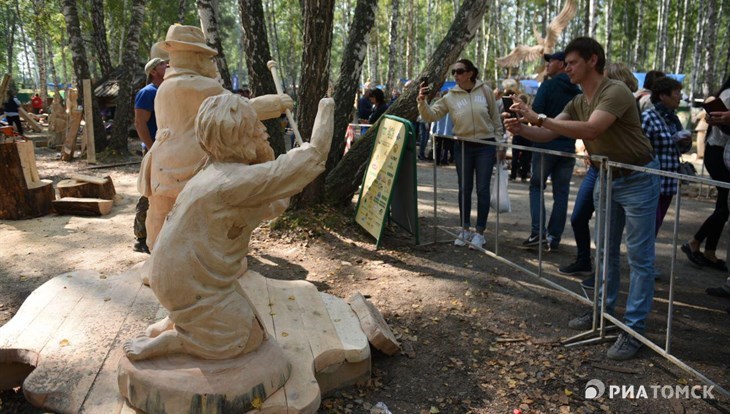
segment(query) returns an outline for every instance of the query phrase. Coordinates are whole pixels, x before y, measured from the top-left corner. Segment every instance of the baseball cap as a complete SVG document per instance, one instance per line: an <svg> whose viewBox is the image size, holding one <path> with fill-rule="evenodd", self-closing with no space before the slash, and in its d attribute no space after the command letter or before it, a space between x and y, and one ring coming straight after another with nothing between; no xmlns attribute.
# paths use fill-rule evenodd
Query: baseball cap
<svg viewBox="0 0 730 414"><path fill-rule="evenodd" d="M552 54L544 54L544 57L545 61L549 62L549 61L554 59L556 60L565 61L565 53L561 51L560 52L556 52Z"/></svg>
<svg viewBox="0 0 730 414"><path fill-rule="evenodd" d="M163 59L156 57L147 62L144 69L145 69L145 74L149 76L152 70L162 63L165 62Z"/></svg>

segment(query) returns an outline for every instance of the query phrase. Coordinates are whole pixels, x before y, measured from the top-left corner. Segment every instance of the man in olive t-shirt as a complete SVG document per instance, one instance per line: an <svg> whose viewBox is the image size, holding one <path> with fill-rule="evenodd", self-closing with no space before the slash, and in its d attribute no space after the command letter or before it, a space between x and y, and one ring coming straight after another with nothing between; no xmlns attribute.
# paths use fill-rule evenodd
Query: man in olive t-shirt
<svg viewBox="0 0 730 414"><path fill-rule="evenodd" d="M644 135L633 95L624 83L604 78L605 53L601 45L592 38L582 37L572 40L566 49L566 71L572 83L581 85L583 92L566 105L562 113L555 118L536 113L517 99L511 109L523 115L523 119L533 126L525 126L517 119L505 117L505 125L510 132L537 142L548 142L562 135L583 140L590 155L606 156L611 161L658 169L660 164L653 158L651 144ZM655 240L654 235L656 209L659 193L659 176L627 169L613 168L609 232L606 312L614 313L620 282L620 247L623 231L626 226L626 242L630 267L630 283L624 322L631 329L642 334L645 330L645 321L651 309L654 291ZM623 331L606 355L611 359L622 360L633 358L642 343ZM592 311L570 321L569 326L575 329L590 329L592 325ZM593 200L598 205L598 186Z"/></svg>

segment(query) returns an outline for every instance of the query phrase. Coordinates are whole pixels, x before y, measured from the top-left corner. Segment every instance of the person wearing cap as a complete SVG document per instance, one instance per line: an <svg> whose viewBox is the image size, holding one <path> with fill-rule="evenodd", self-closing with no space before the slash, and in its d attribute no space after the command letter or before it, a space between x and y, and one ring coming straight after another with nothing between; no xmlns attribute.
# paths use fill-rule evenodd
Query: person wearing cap
<svg viewBox="0 0 730 414"><path fill-rule="evenodd" d="M147 77L148 84L137 93L135 99L135 128L142 143L143 155L154 144L157 128L157 124L155 114L155 100L158 88L162 84L167 67L167 62L161 58L155 57L150 60L145 66L145 73ZM134 251L150 253L146 242L147 234L145 222L149 205L148 199L143 194L137 203L134 224L134 232L137 240L133 247Z"/></svg>
<svg viewBox="0 0 730 414"><path fill-rule="evenodd" d="M575 164L575 158L534 152L532 156L532 172L529 191L531 222L531 234L522 244L526 246L536 246L541 243L546 244L551 250L558 247L565 227L570 186ZM565 71L565 53L561 51L544 55L547 65L546 71L549 78L541 83L532 106L535 112L545 114L549 117L555 117L559 115L567 103L580 93L580 89L571 82ZM575 154L575 140L564 136L561 136L551 142L543 143L535 142L533 147ZM544 197L541 203L540 194L545 188L547 177L551 177L553 206L549 217L545 212ZM544 221L540 223L541 213Z"/></svg>
<svg viewBox="0 0 730 414"><path fill-rule="evenodd" d="M194 126L196 116L202 102L210 96L232 93L222 87L218 79L219 75L215 63L211 58L218 52L207 45L203 32L199 27L175 24L169 28L162 47L169 55L169 67L165 74L165 80L158 90L155 107L158 130L155 144L145 156L138 181L138 191L149 198L150 205L146 220L147 236L147 245L154 252L154 242L183 187L196 173L204 158L205 154L196 140ZM278 117L284 110L293 108L293 101L287 94L275 95L265 95L250 100L260 120Z"/></svg>

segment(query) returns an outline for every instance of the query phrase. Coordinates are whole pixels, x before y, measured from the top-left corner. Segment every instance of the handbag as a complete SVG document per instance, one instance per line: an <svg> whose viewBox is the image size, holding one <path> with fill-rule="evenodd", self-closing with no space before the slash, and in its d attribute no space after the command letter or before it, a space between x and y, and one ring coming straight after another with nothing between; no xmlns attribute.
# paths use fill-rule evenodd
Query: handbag
<svg viewBox="0 0 730 414"><path fill-rule="evenodd" d="M692 163L688 161L682 161L681 154L682 152L676 141L674 143L679 155L678 159L679 159L678 173L681 174L691 176L696 176L697 174L696 169Z"/></svg>
<svg viewBox="0 0 730 414"><path fill-rule="evenodd" d="M501 161L496 168L501 170L498 175L496 171L493 174L491 186L492 191L491 192L490 204L492 208L496 209L501 213L506 213L511 212L511 205L508 190L508 182L509 172L507 168L506 161ZM497 201L499 196L499 202Z"/></svg>

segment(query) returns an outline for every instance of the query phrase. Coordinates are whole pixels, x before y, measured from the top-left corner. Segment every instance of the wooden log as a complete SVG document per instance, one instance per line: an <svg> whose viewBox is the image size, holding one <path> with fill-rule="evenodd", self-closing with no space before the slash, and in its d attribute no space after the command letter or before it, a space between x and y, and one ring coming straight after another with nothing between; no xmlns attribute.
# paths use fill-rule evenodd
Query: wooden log
<svg viewBox="0 0 730 414"><path fill-rule="evenodd" d="M4 101L6 97L7 90L10 82L11 76L10 74L4 74L2 78L2 80L0 80L0 96L3 100Z"/></svg>
<svg viewBox="0 0 730 414"><path fill-rule="evenodd" d="M61 153L61 159L64 161L71 161L74 156L76 142L78 131L80 126L81 118L82 113L78 111L72 111L70 114L70 120L67 129L66 134Z"/></svg>
<svg viewBox="0 0 730 414"><path fill-rule="evenodd" d="M97 183L79 180L74 178L63 180L56 185L60 198L68 197L85 198L99 198L107 200L113 200L116 193L111 177L106 177L105 179L101 179L101 184Z"/></svg>
<svg viewBox="0 0 730 414"><path fill-rule="evenodd" d="M41 127L38 123L26 110L21 107L18 110L20 117L24 119L30 126L33 131L38 132L42 132L42 128Z"/></svg>
<svg viewBox="0 0 730 414"><path fill-rule="evenodd" d="M48 180L42 180L38 177L32 141L19 142L0 144L0 182L0 219L23 219L36 217L48 214L51 209L51 203L55 198L52 182Z"/></svg>
<svg viewBox="0 0 730 414"><path fill-rule="evenodd" d="M358 292L350 297L347 301L348 302L360 321L360 325L368 338L369 342L377 349L388 355L394 355L400 351L400 346L398 342L381 314L374 305Z"/></svg>
<svg viewBox="0 0 730 414"><path fill-rule="evenodd" d="M95 216L101 216L109 214L111 211L113 203L111 200L107 200L96 198L86 198L66 197L52 202L53 207L57 214L64 215Z"/></svg>
<svg viewBox="0 0 730 414"><path fill-rule="evenodd" d="M85 79L82 81L84 96L84 110L85 130L87 157L87 162L91 164L96 164L96 157L94 137L93 112L92 107L92 89L90 79Z"/></svg>

